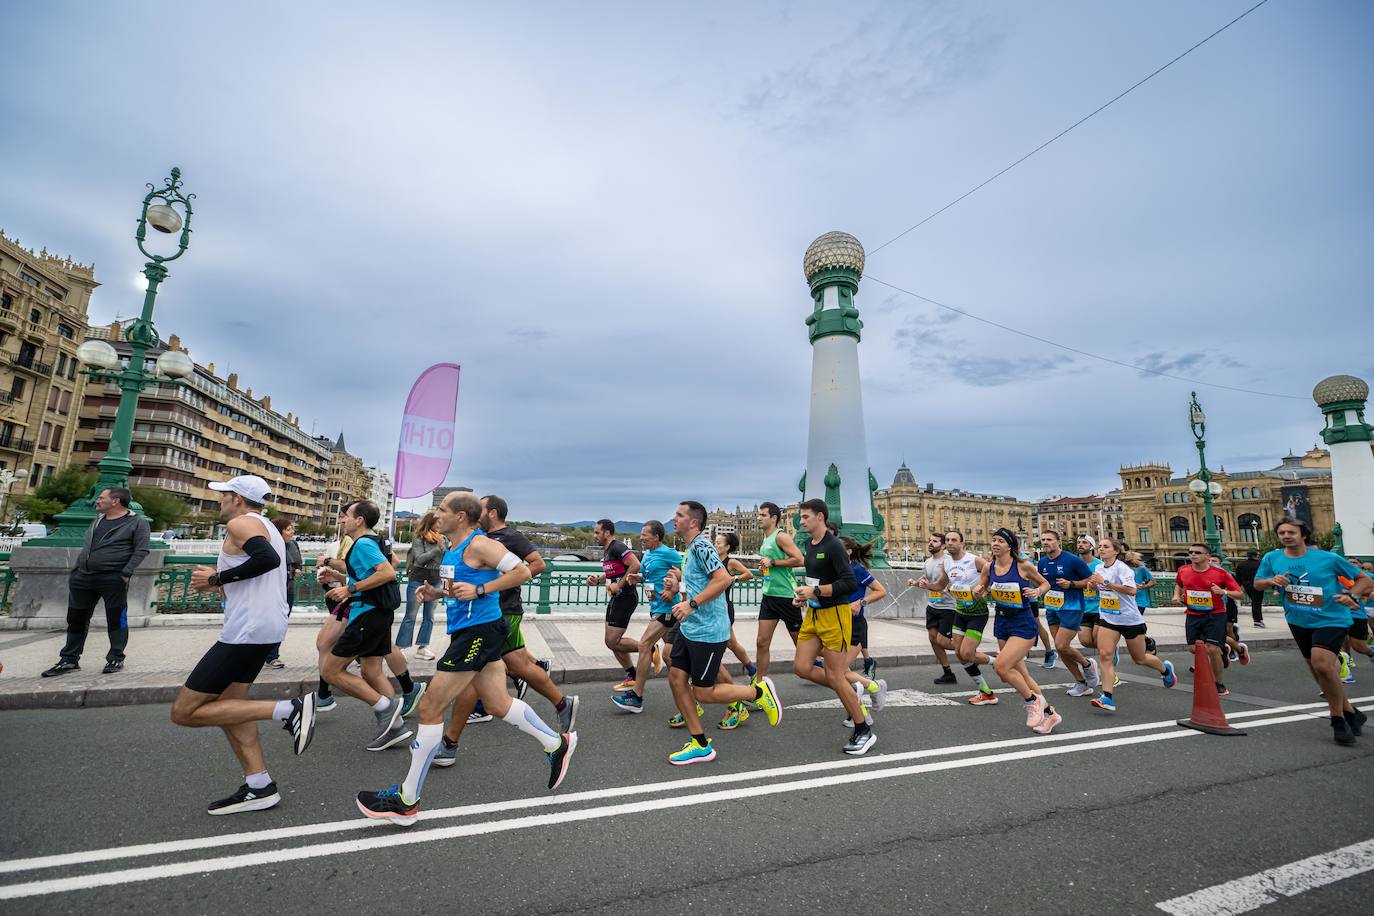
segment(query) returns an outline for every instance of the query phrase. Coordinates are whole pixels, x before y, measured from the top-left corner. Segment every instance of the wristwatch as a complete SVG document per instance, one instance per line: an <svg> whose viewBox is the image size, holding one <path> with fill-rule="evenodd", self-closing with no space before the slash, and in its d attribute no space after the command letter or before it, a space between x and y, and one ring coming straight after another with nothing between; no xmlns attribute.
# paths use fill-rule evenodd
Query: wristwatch
<svg viewBox="0 0 1374 916"><path fill-rule="evenodd" d="M221 587L221 584L218 572L212 574L208 577L207 584L211 587L216 588Z"/></svg>
<svg viewBox="0 0 1374 916"><path fill-rule="evenodd" d="M484 597L487 593L486 591L485 584L480 584L476 586L476 594L478 598Z"/></svg>
<svg viewBox="0 0 1374 916"><path fill-rule="evenodd" d="M688 601L690 607L694 610L699 609L699 606L695 598L690 598Z"/></svg>
<svg viewBox="0 0 1374 916"><path fill-rule="evenodd" d="M359 594L356 583L348 585L349 594L355 596Z"/></svg>

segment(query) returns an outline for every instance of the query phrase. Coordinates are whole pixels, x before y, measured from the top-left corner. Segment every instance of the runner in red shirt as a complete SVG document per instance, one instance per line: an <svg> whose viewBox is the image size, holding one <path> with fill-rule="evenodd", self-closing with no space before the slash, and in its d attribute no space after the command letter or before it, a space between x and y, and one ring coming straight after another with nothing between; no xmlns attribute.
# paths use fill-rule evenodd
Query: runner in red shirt
<svg viewBox="0 0 1374 916"><path fill-rule="evenodd" d="M1237 598L1243 596L1240 586L1226 570L1212 565L1212 556L1205 544L1194 543L1188 549L1190 564L1178 568L1173 601L1185 607L1185 627L1186 639L1190 647L1198 640L1203 640L1212 667L1217 693L1223 697L1230 693L1222 681L1223 659L1222 654L1227 643L1225 597Z"/></svg>

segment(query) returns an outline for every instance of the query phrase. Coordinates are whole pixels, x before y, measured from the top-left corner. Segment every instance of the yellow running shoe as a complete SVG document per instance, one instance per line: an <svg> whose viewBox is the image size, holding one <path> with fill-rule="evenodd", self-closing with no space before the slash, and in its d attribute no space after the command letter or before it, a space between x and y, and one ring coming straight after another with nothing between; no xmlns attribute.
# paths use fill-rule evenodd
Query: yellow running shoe
<svg viewBox="0 0 1374 916"><path fill-rule="evenodd" d="M730 704L724 717L718 725L718 728L724 730L732 730L737 728L749 718L749 713L741 701L736 703Z"/></svg>
<svg viewBox="0 0 1374 916"><path fill-rule="evenodd" d="M763 692L756 702L760 708L764 711L771 727L778 725L782 717L783 708L774 683L771 677L764 676L756 684Z"/></svg>
<svg viewBox="0 0 1374 916"><path fill-rule="evenodd" d="M668 720L668 727L673 728L680 728L685 726L685 720L681 713L677 713ZM704 714L704 709L698 703L696 709L699 718Z"/></svg>

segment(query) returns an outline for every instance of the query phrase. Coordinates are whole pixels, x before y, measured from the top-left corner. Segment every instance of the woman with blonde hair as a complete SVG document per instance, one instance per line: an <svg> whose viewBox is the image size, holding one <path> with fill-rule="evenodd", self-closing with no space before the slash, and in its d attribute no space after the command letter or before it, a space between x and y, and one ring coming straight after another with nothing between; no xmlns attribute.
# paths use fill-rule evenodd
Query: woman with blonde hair
<svg viewBox="0 0 1374 916"><path fill-rule="evenodd" d="M1090 580L1099 590L1099 624L1096 631L1096 641L1102 688L1100 695L1092 700L1093 706L1114 713L1116 708L1111 687L1116 683L1116 653L1118 641L1124 639L1133 661L1138 665L1150 668L1160 673L1164 687L1171 688L1177 683L1172 664L1147 651L1145 641L1145 619L1138 605L1136 596L1138 589L1134 572L1124 559L1127 550L1116 538L1104 537L1096 548L1102 566L1093 572Z"/></svg>
<svg viewBox="0 0 1374 916"><path fill-rule="evenodd" d="M412 540L406 560L406 607L395 642L396 649L404 649L412 645L417 611L422 611L415 654L416 659L433 660L436 656L428 649L433 623L433 614L437 600L418 602L416 592L424 583L436 587L440 582L439 572L440 564L446 549L445 538L435 529L436 513L430 510L421 517Z"/></svg>

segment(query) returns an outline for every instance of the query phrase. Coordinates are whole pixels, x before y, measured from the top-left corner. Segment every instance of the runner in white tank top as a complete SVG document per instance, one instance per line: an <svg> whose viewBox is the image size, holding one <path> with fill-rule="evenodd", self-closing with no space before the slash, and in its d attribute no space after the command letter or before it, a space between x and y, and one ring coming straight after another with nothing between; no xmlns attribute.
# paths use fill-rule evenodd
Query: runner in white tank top
<svg viewBox="0 0 1374 916"><path fill-rule="evenodd" d="M255 577L225 584L224 622L220 640L229 644L274 644L284 639L287 631L288 606L286 600L287 571L284 540L275 526L258 512L247 512L241 517L259 522L263 530L259 533L267 537L271 546L280 559L280 565ZM228 554L222 545L215 568L221 574L240 566L249 559L249 554Z"/></svg>

